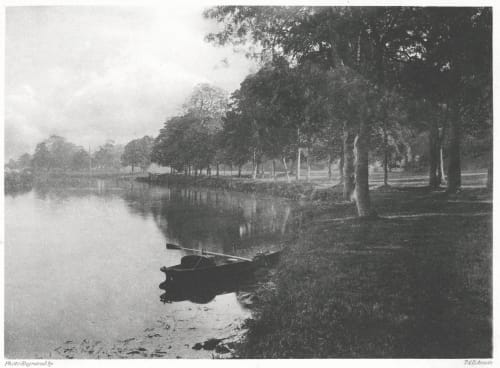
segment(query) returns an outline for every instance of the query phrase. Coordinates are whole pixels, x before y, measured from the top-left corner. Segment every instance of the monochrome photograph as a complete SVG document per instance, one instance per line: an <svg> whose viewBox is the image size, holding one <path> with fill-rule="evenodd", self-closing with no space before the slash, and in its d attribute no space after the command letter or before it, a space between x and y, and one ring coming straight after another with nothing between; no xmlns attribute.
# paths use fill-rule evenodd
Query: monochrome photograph
<svg viewBox="0 0 500 368"><path fill-rule="evenodd" d="M125 360L212 359L452 359L463 365L493 365L493 7L483 6L355 6L350 4L266 5L179 2L149 5L4 5L4 296L4 366L27 364L60 365L71 359L119 364Z"/></svg>

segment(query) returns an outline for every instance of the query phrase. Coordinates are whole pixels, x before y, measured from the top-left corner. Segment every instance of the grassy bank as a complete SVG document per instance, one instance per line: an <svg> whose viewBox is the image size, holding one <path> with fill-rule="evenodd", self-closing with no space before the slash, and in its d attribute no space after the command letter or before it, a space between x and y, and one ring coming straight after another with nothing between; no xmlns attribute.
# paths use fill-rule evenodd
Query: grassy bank
<svg viewBox="0 0 500 368"><path fill-rule="evenodd" d="M144 173L135 173L115 171L106 171L94 170L90 172L88 171L57 171L53 171L43 172L36 172L34 175L37 180L50 180L52 179L57 180L69 178L76 179L85 179L89 178L100 179L136 179L141 177L145 177L148 175Z"/></svg>
<svg viewBox="0 0 500 368"><path fill-rule="evenodd" d="M255 319L248 321L249 333L238 349L238 356L250 358L311 358L315 357L346 358L453 358L492 357L492 279L492 212L491 197L481 189L471 189L454 196L425 189L408 188L403 190L372 191L372 199L381 219L362 221L356 219L353 204L315 203L306 204L296 239L290 244L271 283L259 291Z"/></svg>
<svg viewBox="0 0 500 368"><path fill-rule="evenodd" d="M228 176L202 176L198 177L179 175L164 174L138 178L139 181L149 182L153 184L162 185L175 185L210 188L212 189L234 191L248 193L257 193L282 197L295 200L302 199L317 199L340 200L342 192L340 187L333 191L332 188L334 181L313 181L309 182L303 181L298 182L294 181L288 182L282 178L280 180L264 179L253 179L246 177L241 178ZM325 188L321 188L318 184L326 184Z"/></svg>

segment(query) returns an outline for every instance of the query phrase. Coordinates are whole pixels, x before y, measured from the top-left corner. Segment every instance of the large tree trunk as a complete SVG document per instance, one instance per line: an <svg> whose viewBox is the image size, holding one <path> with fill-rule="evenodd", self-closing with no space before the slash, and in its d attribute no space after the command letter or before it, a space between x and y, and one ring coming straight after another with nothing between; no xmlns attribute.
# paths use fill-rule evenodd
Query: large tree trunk
<svg viewBox="0 0 500 368"><path fill-rule="evenodd" d="M344 200L350 200L354 189L354 157L353 153L354 145L354 140L355 136L350 131L344 130L343 144L344 168L344 175L343 196Z"/></svg>
<svg viewBox="0 0 500 368"><path fill-rule="evenodd" d="M454 114L452 119L450 122L449 138L448 163L448 172L447 183L448 181L447 191L453 193L457 192L461 186L461 174L460 151L460 138L461 134L460 129L460 122L458 114Z"/></svg>
<svg viewBox="0 0 500 368"><path fill-rule="evenodd" d="M284 157L283 156L282 160L286 174L288 184L289 182L290 184L290 177L287 165L286 158Z"/></svg>
<svg viewBox="0 0 500 368"><path fill-rule="evenodd" d="M239 165L238 168L238 178L240 178L241 177L242 165Z"/></svg>
<svg viewBox="0 0 500 368"><path fill-rule="evenodd" d="M356 179L355 192L356 204L359 217L369 217L373 215L370 202L369 185L369 128L366 122L361 121L359 133L355 141L356 161Z"/></svg>
<svg viewBox="0 0 500 368"><path fill-rule="evenodd" d="M436 188L440 185L440 181L438 177L439 171L439 132L437 122L434 121L430 127L429 136L429 186L432 188Z"/></svg>
<svg viewBox="0 0 500 368"><path fill-rule="evenodd" d="M276 166L275 159L273 159L272 162L272 174L273 180L276 180Z"/></svg>

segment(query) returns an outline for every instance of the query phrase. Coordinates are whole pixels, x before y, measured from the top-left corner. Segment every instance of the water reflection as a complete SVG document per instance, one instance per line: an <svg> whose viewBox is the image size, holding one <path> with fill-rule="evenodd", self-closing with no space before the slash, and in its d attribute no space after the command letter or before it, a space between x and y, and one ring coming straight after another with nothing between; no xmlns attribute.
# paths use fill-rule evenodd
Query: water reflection
<svg viewBox="0 0 500 368"><path fill-rule="evenodd" d="M160 296L160 300L164 303L188 301L198 304L206 304L214 300L216 296L246 290L251 287L254 280L254 278L248 275L216 283L193 284L189 285L173 282L167 280L161 283L158 287L165 292Z"/></svg>
<svg viewBox="0 0 500 368"><path fill-rule="evenodd" d="M106 180L91 178L78 178L60 183L36 182L33 191L37 199L59 202L70 201L72 197L83 198L90 195L108 199L122 199L131 213L147 220L152 218L167 240L188 248L202 249L250 257L261 251L278 249L277 244L290 227L291 208L290 201L236 192L223 192L209 189L174 187L159 187L133 181L115 180Z"/></svg>
<svg viewBox="0 0 500 368"><path fill-rule="evenodd" d="M290 227L291 206L288 201L274 198L234 192L223 192L209 189L174 187L158 187L139 182L118 180L104 180L92 178L80 178L57 184L42 182L36 182L33 191L37 199L59 202L71 201L72 198L83 198L90 195L108 199L122 199L131 213L147 220L152 218L167 240L188 248L202 249L251 257L260 251L277 249L277 244Z"/></svg>
<svg viewBox="0 0 500 368"><path fill-rule="evenodd" d="M15 196L5 195L5 350L7 356L21 358L48 357L52 349L67 340L78 341L89 339L112 342L138 333L166 316L194 322L205 335L199 339L212 337L214 332L246 314L238 297L242 287L223 283L196 293L188 290L158 289L158 285L165 277L159 268L178 264L185 251L165 249L165 242L172 242L188 248L199 248L251 258L260 251L273 249L290 228L291 208L287 201L244 194L198 189L151 187L146 184L126 181L86 179L60 183L37 183L31 192ZM192 302L210 303L200 316ZM185 300L187 302L163 305L158 298L161 293L165 294L162 300ZM38 303L26 303L27 297ZM127 293L123 294L123 285L127 285Z"/></svg>
<svg viewBox="0 0 500 368"><path fill-rule="evenodd" d="M221 192L206 189L149 187L135 183L123 195L131 212L145 218L152 217L167 239L184 247L209 250L238 255L248 254L252 255L259 251L271 248L287 231L291 210L290 204L286 201L233 192Z"/></svg>

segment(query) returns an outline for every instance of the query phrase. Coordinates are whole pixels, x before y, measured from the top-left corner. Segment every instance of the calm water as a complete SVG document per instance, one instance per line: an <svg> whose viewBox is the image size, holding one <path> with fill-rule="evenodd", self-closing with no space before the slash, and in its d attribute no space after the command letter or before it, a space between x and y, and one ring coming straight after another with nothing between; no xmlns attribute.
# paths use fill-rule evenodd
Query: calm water
<svg viewBox="0 0 500 368"><path fill-rule="evenodd" d="M136 335L163 318L192 318L187 311L195 310L197 327L205 330L207 335L219 324L250 313L239 304L235 293L218 296L202 309L188 302L164 304L160 301L161 291L158 286L164 279L160 266L178 264L184 252L164 249L167 241L191 248L199 248L243 256L252 256L260 250L275 248L289 226L291 207L286 201L239 193L223 193L209 190L151 187L145 184L98 181L78 188L38 189L15 196L5 196L5 355L10 358L46 357L49 352L67 340L78 341L85 339L104 341L112 341Z"/></svg>

